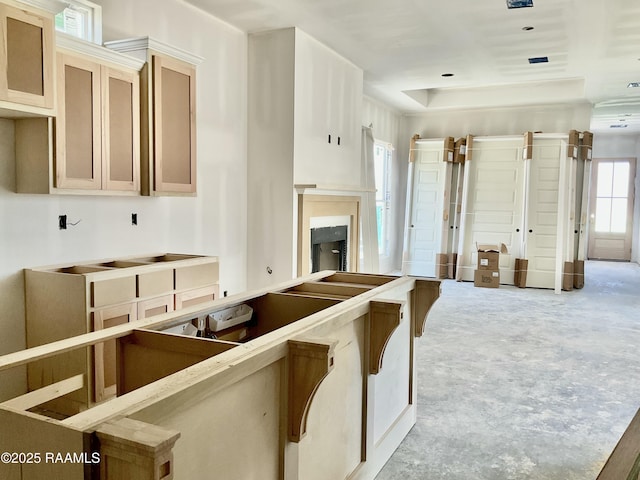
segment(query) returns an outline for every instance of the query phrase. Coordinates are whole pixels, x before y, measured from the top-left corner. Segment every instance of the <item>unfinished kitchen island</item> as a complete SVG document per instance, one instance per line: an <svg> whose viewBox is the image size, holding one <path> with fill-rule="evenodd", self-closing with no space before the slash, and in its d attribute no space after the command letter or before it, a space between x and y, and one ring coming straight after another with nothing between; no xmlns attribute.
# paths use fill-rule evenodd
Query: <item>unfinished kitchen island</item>
<svg viewBox="0 0 640 480"><path fill-rule="evenodd" d="M150 318L127 323L0 357L0 370L15 368L77 349L91 349L105 341L116 339L117 396L68 417L38 407L84 386L86 371L0 404L0 451L12 454L9 462L0 463L0 479L136 479L305 480L373 479L416 421L416 375L414 341L424 333L427 312L440 294L440 281L415 278L323 271L260 290L224 298ZM220 312L237 310L246 313L241 322L212 334L206 326L197 337L179 334L221 319ZM56 462L58 455L80 461Z"/></svg>

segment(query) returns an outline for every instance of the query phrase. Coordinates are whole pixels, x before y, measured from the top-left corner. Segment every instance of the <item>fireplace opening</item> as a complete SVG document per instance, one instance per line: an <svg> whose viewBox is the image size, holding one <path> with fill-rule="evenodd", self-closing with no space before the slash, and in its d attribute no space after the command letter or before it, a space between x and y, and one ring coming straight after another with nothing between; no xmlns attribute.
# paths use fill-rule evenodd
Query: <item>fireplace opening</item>
<svg viewBox="0 0 640 480"><path fill-rule="evenodd" d="M311 228L311 272L313 273L325 270L347 271L347 225L339 226Z"/></svg>

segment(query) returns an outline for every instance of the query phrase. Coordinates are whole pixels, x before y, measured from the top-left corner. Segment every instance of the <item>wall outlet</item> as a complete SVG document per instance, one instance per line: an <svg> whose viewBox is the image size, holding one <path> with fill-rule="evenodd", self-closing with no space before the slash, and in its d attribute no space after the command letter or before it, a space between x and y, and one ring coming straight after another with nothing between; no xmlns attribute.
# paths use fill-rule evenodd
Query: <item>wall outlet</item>
<svg viewBox="0 0 640 480"><path fill-rule="evenodd" d="M131 216L131 224L135 226L139 225L138 224L138 218L137 213L132 213Z"/></svg>
<svg viewBox="0 0 640 480"><path fill-rule="evenodd" d="M58 223L59 227L60 230L64 230L67 229L67 216L65 215L59 215Z"/></svg>

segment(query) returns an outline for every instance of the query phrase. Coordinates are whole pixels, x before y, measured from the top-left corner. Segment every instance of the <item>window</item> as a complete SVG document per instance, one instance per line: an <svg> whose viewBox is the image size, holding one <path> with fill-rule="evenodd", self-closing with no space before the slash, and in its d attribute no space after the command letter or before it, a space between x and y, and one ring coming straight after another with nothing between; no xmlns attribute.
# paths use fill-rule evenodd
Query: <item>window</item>
<svg viewBox="0 0 640 480"><path fill-rule="evenodd" d="M55 16L55 26L57 31L63 32L69 35L98 44L102 44L102 29L101 6L86 0L66 0L69 6Z"/></svg>
<svg viewBox="0 0 640 480"><path fill-rule="evenodd" d="M375 175L376 197L376 210L379 256L389 256L389 234L388 230L390 206L390 174L393 149L391 144L376 141L374 145L374 163Z"/></svg>
<svg viewBox="0 0 640 480"><path fill-rule="evenodd" d="M601 162L598 164L597 179L597 196L596 205L595 228L596 232L626 233L627 220L628 190L630 170L630 165L627 160L626 162Z"/></svg>

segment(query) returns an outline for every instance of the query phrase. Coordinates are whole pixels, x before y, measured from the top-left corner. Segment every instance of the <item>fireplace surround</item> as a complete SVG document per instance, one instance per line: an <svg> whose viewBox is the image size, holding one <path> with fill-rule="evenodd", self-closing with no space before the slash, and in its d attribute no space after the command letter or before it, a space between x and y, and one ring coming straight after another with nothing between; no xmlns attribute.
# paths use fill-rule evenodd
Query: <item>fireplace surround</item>
<svg viewBox="0 0 640 480"><path fill-rule="evenodd" d="M313 252L312 243L312 224L316 223L317 217L345 217L348 225L337 225L342 227L348 232L344 241L344 253L340 251L340 245L334 245L331 250L337 249L340 253L331 255L344 256L343 263L343 268L356 272L358 268L358 247L360 212L360 196L300 194L298 194L298 245L297 272L298 276L307 274L311 272ZM322 267L331 270L338 270L341 268ZM334 240L338 242L343 240Z"/></svg>

